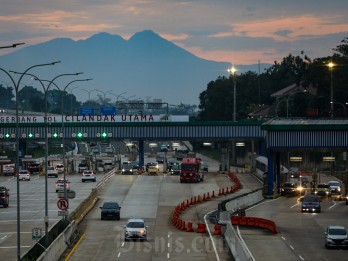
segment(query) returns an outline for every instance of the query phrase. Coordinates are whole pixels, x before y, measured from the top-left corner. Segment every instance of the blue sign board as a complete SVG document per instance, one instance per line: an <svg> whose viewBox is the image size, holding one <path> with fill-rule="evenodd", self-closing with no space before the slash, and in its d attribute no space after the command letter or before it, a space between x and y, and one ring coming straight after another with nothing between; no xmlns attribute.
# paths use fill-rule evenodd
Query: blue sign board
<svg viewBox="0 0 348 261"><path fill-rule="evenodd" d="M81 106L79 115L82 116L93 116L94 114L94 108L90 107L82 107Z"/></svg>
<svg viewBox="0 0 348 261"><path fill-rule="evenodd" d="M116 107L100 107L100 114L104 116L109 115L115 115L116 113Z"/></svg>

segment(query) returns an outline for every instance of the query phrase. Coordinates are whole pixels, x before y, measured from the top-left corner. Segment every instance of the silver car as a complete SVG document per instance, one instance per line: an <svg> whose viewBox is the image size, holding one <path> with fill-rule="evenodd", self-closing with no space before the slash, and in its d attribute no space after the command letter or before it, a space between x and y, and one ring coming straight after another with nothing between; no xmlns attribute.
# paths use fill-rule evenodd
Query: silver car
<svg viewBox="0 0 348 261"><path fill-rule="evenodd" d="M328 226L325 232L325 247L328 248L335 248L333 247L340 248L348 248L348 241L347 232L344 226Z"/></svg>
<svg viewBox="0 0 348 261"><path fill-rule="evenodd" d="M29 171L27 170L20 170L18 176L20 181L21 180L30 181L30 176L31 176Z"/></svg>
<svg viewBox="0 0 348 261"><path fill-rule="evenodd" d="M145 225L145 221L142 219L129 219L127 224L128 225L124 226L125 230L125 241L132 239L133 239L147 240L147 226Z"/></svg>

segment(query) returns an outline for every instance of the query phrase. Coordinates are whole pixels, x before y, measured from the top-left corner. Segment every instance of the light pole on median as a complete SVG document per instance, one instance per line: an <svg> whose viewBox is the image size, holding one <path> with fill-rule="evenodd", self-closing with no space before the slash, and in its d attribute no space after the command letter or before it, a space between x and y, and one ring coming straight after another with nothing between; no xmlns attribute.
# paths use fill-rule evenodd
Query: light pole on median
<svg viewBox="0 0 348 261"><path fill-rule="evenodd" d="M45 215L44 220L45 226L46 246L47 248L49 244L48 231L49 222L48 211L48 179L47 175L48 163L48 124L47 115L48 111L47 96L48 91L52 83L58 78L64 76L72 76L81 74L83 73L65 74L61 74L53 78L49 83L47 87L45 87L42 81L36 76L32 74L26 73L27 72L21 73L12 71L13 73L18 74L22 74L22 76L26 75L34 77L34 79L39 81L44 91L45 101L45 121L44 119L45 125L45 144L46 142L45 149L45 201Z"/></svg>
<svg viewBox="0 0 348 261"><path fill-rule="evenodd" d="M88 93L88 101L90 101L90 95L93 91L97 91L97 89L88 90L84 89L80 89Z"/></svg>
<svg viewBox="0 0 348 261"><path fill-rule="evenodd" d="M113 92L111 91L113 90L109 90L105 92L97 89L96 91L97 91L103 94L103 105L105 105L106 101L106 94Z"/></svg>
<svg viewBox="0 0 348 261"><path fill-rule="evenodd" d="M51 65L55 65L56 63L60 63L60 61L56 61L58 62L54 62L46 64L42 64L34 65L26 69L22 75L21 73L21 75L16 83L12 76L11 77L10 73L5 70L1 68L0 69L3 72L10 78L15 89L16 101L15 99L16 117L15 128L16 150L16 173L15 173L17 177L16 181L17 185L17 260L20 260L20 253L21 255L20 248L21 244L20 243L20 198L19 173L19 124L18 120L19 116L19 109L18 111L19 101L18 96L20 83L25 73L26 73L30 70L36 67L46 66Z"/></svg>
<svg viewBox="0 0 348 261"><path fill-rule="evenodd" d="M65 162L66 164L66 160L65 158L66 154L65 145L65 138L64 131L65 133L64 120L64 94L67 88L73 83L83 81L89 81L93 79L91 78L87 78L89 79L79 79L71 81L66 85L63 89L59 88L57 84L53 82L52 83L61 93L61 117L62 129L61 134L62 132L63 156L63 166L64 172L63 170L64 188L64 197L67 201L68 199L66 187L66 172L67 168ZM47 80L42 80L40 81L47 82L51 82ZM67 219L67 217L68 216L64 215L64 218Z"/></svg>
<svg viewBox="0 0 348 261"><path fill-rule="evenodd" d="M236 112L237 114L236 109L236 75L237 69L233 66L232 68L228 69L229 74L230 72L230 77L233 78L233 87L234 85L233 90L233 121L236 122Z"/></svg>
<svg viewBox="0 0 348 261"><path fill-rule="evenodd" d="M75 114L73 112L73 90L76 90L74 89L79 88L79 86L76 86L72 88L67 88L70 92L70 111L71 115Z"/></svg>
<svg viewBox="0 0 348 261"><path fill-rule="evenodd" d="M333 68L335 65L334 63L330 62L328 65L328 66L330 70L330 117L333 118L334 116L334 103L333 86Z"/></svg>

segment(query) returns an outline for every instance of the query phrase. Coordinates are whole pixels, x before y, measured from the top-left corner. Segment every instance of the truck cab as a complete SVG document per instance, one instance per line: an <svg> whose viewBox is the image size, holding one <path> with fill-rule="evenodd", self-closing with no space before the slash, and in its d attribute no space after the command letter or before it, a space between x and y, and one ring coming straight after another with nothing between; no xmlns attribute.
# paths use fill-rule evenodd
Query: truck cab
<svg viewBox="0 0 348 261"><path fill-rule="evenodd" d="M181 163L180 178L180 182L197 182L197 183L204 180L204 174L201 168L201 159L199 158L183 158Z"/></svg>

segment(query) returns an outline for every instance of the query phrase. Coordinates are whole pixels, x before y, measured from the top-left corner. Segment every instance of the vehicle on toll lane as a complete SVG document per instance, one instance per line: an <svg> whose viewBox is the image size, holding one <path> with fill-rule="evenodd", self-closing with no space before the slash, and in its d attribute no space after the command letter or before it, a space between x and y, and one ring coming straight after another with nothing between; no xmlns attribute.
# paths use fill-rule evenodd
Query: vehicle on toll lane
<svg viewBox="0 0 348 261"><path fill-rule="evenodd" d="M147 229L148 227L143 219L129 219L127 223L128 224L124 226L125 230L125 241L131 240L133 239L137 239L146 241L147 239Z"/></svg>
<svg viewBox="0 0 348 261"><path fill-rule="evenodd" d="M302 201L301 206L301 212L316 212L320 213L321 211L321 207L320 203L321 201L320 197L312 194L307 194L300 200Z"/></svg>
<svg viewBox="0 0 348 261"><path fill-rule="evenodd" d="M30 173L31 174L39 173L41 171L42 167L40 163L31 163L29 164L27 169Z"/></svg>
<svg viewBox="0 0 348 261"><path fill-rule="evenodd" d="M201 159L199 158L183 158L181 163L180 178L180 183L185 182L199 182L204 180L204 173L202 172L201 165Z"/></svg>
<svg viewBox="0 0 348 261"><path fill-rule="evenodd" d="M47 169L47 177L53 177L58 178L58 170L53 166L48 166Z"/></svg>
<svg viewBox="0 0 348 261"><path fill-rule="evenodd" d="M20 170L18 175L18 179L21 180L30 181L31 176L29 171L27 170Z"/></svg>
<svg viewBox="0 0 348 261"><path fill-rule="evenodd" d="M65 182L64 183L64 179L58 179L55 183L55 185L56 193L60 191L60 192L64 191L64 185L65 183L66 190L69 191L70 189L70 181L66 179L65 178Z"/></svg>
<svg viewBox="0 0 348 261"><path fill-rule="evenodd" d="M109 202L104 202L103 206L100 207L101 211L101 220L107 219L111 219L120 220L120 212L121 208L117 202L111 201Z"/></svg>
<svg viewBox="0 0 348 261"><path fill-rule="evenodd" d="M332 248L348 248L348 237L346 229L344 226L335 225L331 225L326 228L325 233L325 246L327 249Z"/></svg>
<svg viewBox="0 0 348 261"><path fill-rule="evenodd" d="M0 205L4 206L3 207L3 208L7 208L9 205L9 199L10 195L9 192L10 190L3 186L1 186L0 189Z"/></svg>
<svg viewBox="0 0 348 261"><path fill-rule="evenodd" d="M94 172L90 170L87 170L83 172L82 175L82 182L89 181L96 182L96 176Z"/></svg>

